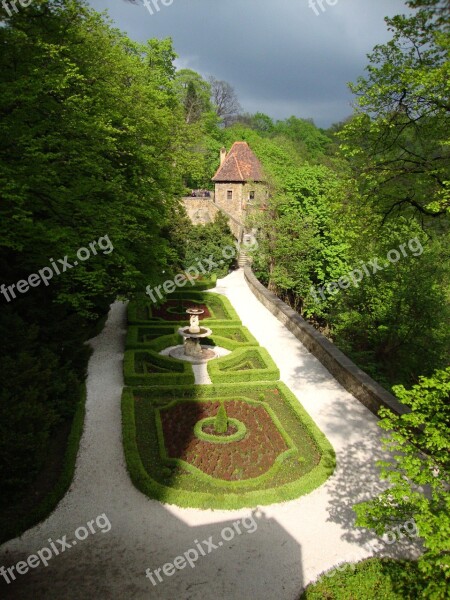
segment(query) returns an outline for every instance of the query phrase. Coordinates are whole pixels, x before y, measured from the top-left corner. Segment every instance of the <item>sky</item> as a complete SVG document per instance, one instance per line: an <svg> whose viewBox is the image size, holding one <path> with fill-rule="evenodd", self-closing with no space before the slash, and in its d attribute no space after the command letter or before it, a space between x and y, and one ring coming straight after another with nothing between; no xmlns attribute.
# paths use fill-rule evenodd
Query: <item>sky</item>
<svg viewBox="0 0 450 600"><path fill-rule="evenodd" d="M210 75L230 83L235 89L244 112L263 112L275 119L284 119L294 115L301 118L312 118L319 127L327 127L344 119L351 114L353 97L347 85L362 75L368 63L367 55L375 45L384 43L391 38L383 17L409 12L404 0L147 0L149 8L145 7L142 0L134 4L121 0L88 0L90 5L98 11L107 10L115 25L137 41L145 41L150 38L172 37L178 58L176 63L178 68L191 68L205 77Z"/></svg>

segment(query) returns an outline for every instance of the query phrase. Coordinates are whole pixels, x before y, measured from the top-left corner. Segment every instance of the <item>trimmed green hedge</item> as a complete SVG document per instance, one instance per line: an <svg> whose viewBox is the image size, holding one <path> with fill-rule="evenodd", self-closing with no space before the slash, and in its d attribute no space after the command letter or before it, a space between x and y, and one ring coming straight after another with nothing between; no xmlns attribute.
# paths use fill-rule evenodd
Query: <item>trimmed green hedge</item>
<svg viewBox="0 0 450 600"><path fill-rule="evenodd" d="M149 348L158 352L170 346L179 345L183 343L183 339L177 332L181 324L169 325L155 325L150 326L138 325L129 325L126 341L126 349L145 349ZM201 343L213 346L220 346L232 351L237 348L251 346L258 346L259 344L247 328L240 326L216 327L214 325L213 334L208 338L203 339ZM146 341L142 341L146 335L148 336Z"/></svg>
<svg viewBox="0 0 450 600"><path fill-rule="evenodd" d="M137 386L142 385L174 385L193 384L195 379L190 363L160 355L152 350L138 351L140 350L126 350L124 357L124 379L126 385L133 385ZM160 369L160 372L145 372L145 368L141 371L137 367L137 362L147 360L156 369Z"/></svg>
<svg viewBox="0 0 450 600"><path fill-rule="evenodd" d="M277 381L280 376L279 370L266 350L261 347L250 347L234 350L232 354L209 362L207 365L208 373L213 383L241 382L254 381Z"/></svg>
<svg viewBox="0 0 450 600"><path fill-rule="evenodd" d="M127 467L134 485L147 496L167 503L185 507L224 509L230 510L287 501L308 493L323 484L335 469L335 455L332 447L324 435L288 388L280 382L274 383L257 383L217 385L209 386L186 386L142 388L136 390L140 398L140 407L144 400L151 401L155 408L164 406L164 399L169 403L175 399L210 400L224 398L232 399L239 395L252 396L256 400L258 396L271 393L276 389L279 398L275 417L280 421L285 434L294 440L305 431L320 452L320 462L298 479L282 484L274 481L274 486L257 489L253 489L249 481L227 482L239 486L234 489L223 485L222 480L216 480L214 489L205 479L209 476L202 477L194 476L193 489L177 488L177 478L171 478L171 470L161 466L161 479L164 483L157 481L146 471L141 458L137 441L134 394L132 389L124 389L122 401L123 437ZM153 465L153 459L160 455L156 433L151 441L152 457L147 457ZM256 485L268 484L266 473ZM148 424L152 423L156 431L155 423L157 419L152 418L149 413ZM204 491L208 485L216 491ZM279 470L284 467L283 463L279 463Z"/></svg>
<svg viewBox="0 0 450 600"><path fill-rule="evenodd" d="M195 290L200 291L209 290L215 287L216 287L217 280L217 276L215 273L211 273L209 277L203 277L205 278L195 280L194 287Z"/></svg>
<svg viewBox="0 0 450 600"><path fill-rule="evenodd" d="M212 331L212 335L201 343L209 343L212 345L221 346L229 350L233 350L238 348L250 346L254 347L259 346L258 342L246 327L242 326L219 326L211 325Z"/></svg>
<svg viewBox="0 0 450 600"><path fill-rule="evenodd" d="M226 297L212 292L200 292L192 290L174 292L168 299L181 299L195 303L202 304L206 304L212 316L201 320L206 326L220 325L225 326L241 326L240 319L229 301ZM128 305L128 323L131 325L142 325L151 326L159 324L164 325L184 325L189 322L188 315L176 321L166 321L161 318L151 316L151 311L154 304L147 298L140 297L140 298L130 301Z"/></svg>
<svg viewBox="0 0 450 600"><path fill-rule="evenodd" d="M3 528L0 537L0 544L18 536L48 517L55 509L69 489L74 477L76 461L80 443L84 427L86 394L86 388L83 384L80 398L73 419L65 453L62 471L57 483L50 493L25 517L19 521L15 521Z"/></svg>
<svg viewBox="0 0 450 600"><path fill-rule="evenodd" d="M238 430L233 434L226 436L217 435L205 433L203 430L203 426L208 425L215 425L217 417L208 417L197 422L194 428L194 433L197 438L213 443L229 443L239 441L245 437L247 430L244 423L236 419L232 418L227 419L228 426L235 426Z"/></svg>
<svg viewBox="0 0 450 600"><path fill-rule="evenodd" d="M277 429L288 447L285 451L278 455L272 467L265 473L259 476L244 480L236 481L228 481L215 478L205 473L196 467L180 459L172 458L168 457L164 442L161 417L160 416L161 410L167 409L179 403L177 401L172 402L162 409L155 409L157 435L161 457L164 463L170 465L178 467L193 474L201 481L208 483L212 482L219 483L225 488L225 492L238 491L244 488L256 488L271 481L279 471L286 459L295 456L297 450L291 438L285 431L280 421L274 412L267 403L250 400L244 397L234 396L232 400L241 400L252 405L258 405L263 404L265 409L269 414ZM244 424L242 423L241 431L246 429ZM224 402L231 399L219 399ZM216 417L210 418L213 422ZM201 400L195 399L195 403ZM205 419L199 422L203 422L209 419ZM213 441L217 444L217 439ZM245 432L241 439L245 436Z"/></svg>
<svg viewBox="0 0 450 600"><path fill-rule="evenodd" d="M162 336L174 335L179 327L168 324L157 324L149 326L129 326L126 339L125 346L126 349L135 349L146 348L152 345L152 342Z"/></svg>

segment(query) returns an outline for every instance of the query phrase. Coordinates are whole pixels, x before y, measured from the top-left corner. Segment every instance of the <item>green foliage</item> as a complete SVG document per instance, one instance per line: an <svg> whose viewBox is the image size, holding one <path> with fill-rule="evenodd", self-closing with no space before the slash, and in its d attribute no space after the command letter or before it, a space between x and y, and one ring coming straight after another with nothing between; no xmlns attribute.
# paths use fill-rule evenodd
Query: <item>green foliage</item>
<svg viewBox="0 0 450 600"><path fill-rule="evenodd" d="M443 371L438 371L430 378L423 377L410 391L399 385L394 390L399 400L411 408L411 412L401 416L396 416L386 409L381 411L382 420L379 425L391 434L384 441L385 446L390 452L390 458L379 463L382 477L390 481L391 487L373 500L354 506L358 516L357 525L373 528L379 534L394 523L401 523L413 516L426 551L421 557L418 564L426 585L422 593L423 598L444 598L450 584L450 559L448 543L450 536L450 496L448 490L448 475L450 471L449 447L450 431L450 367Z"/></svg>
<svg viewBox="0 0 450 600"><path fill-rule="evenodd" d="M344 150L353 161L361 180L361 188L379 211L387 215L399 210L410 214L417 211L423 216L433 217L446 214L450 209L449 185L450 177L450 158L448 138L449 94L448 62L450 46L448 33L450 22L447 0L415 0L406 3L412 10L411 14L385 19L394 36L387 44L376 46L369 59L368 75L350 88L358 97L358 111L341 133Z"/></svg>
<svg viewBox="0 0 450 600"><path fill-rule="evenodd" d="M228 428L228 418L225 406L223 402L222 402L219 407L217 414L214 420L214 427L215 431L219 434L223 434L227 432Z"/></svg>
<svg viewBox="0 0 450 600"><path fill-rule="evenodd" d="M62 351L59 356L49 343L41 345L42 333L36 325L30 327L8 307L1 312L0 325L0 335L2 342L0 357L0 478L2 482L2 496L1 501L7 503L18 494L23 487L29 484L39 471L45 459L50 437L61 422L73 417L81 391L81 383L90 352L87 347L78 347L78 353L68 348L71 362ZM77 346L81 345L80 338Z"/></svg>
<svg viewBox="0 0 450 600"><path fill-rule="evenodd" d="M145 351L127 350L124 356L124 380L126 385L165 385L169 386L187 384L193 383L195 378L190 364L186 362L163 356L156 352L150 349Z"/></svg>
<svg viewBox="0 0 450 600"><path fill-rule="evenodd" d="M15 518L11 520L10 515L7 521L3 522L4 512L0 517L0 529L2 533L0 537L0 543L3 543L9 539L15 538L38 523L43 520L53 511L69 489L72 483L75 470L76 460L83 431L84 424L86 392L84 385L81 391L81 396L77 405L66 447L64 458L63 466L56 485L34 508L33 510L25 515L18 514L16 509ZM33 444L33 452L37 446Z"/></svg>
<svg viewBox="0 0 450 600"><path fill-rule="evenodd" d="M207 366L209 375L213 383L222 383L252 381L265 381L278 380L280 375L279 370L266 350L260 347L246 347L236 349L230 355L210 361Z"/></svg>
<svg viewBox="0 0 450 600"><path fill-rule="evenodd" d="M159 232L170 216L173 199L180 185L173 168L172 137L181 115L172 87L174 54L169 42L154 40L145 45L136 44L111 27L97 14L80 3L42 1L14 14L0 30L2 42L2 91L0 109L3 115L2 134L8 142L1 149L0 180L5 191L1 209L0 244L7 259L3 278L8 284L47 265L50 257L73 256L77 249L107 234L115 249L108 255L99 254L52 281L50 296L86 316L98 314L98 306L103 306L105 295L111 300L140 286L166 263L169 251Z"/></svg>
<svg viewBox="0 0 450 600"><path fill-rule="evenodd" d="M319 582L309 585L301 595L299 600L350 600L366 600L373 597L376 590L376 598L382 600L403 600L407 598L422 598L423 587L419 571L415 563L404 561L395 561L391 559L378 559L372 558L353 565L343 564L328 572Z"/></svg>
<svg viewBox="0 0 450 600"><path fill-rule="evenodd" d="M325 153L330 143L330 141L323 131L319 130L314 124L312 120L302 119L293 116L283 121L278 121L275 128L275 132L285 136L294 142L298 151L302 154L307 154L313 158Z"/></svg>
<svg viewBox="0 0 450 600"><path fill-rule="evenodd" d="M383 270L373 274L373 269L369 266L370 277L365 277L358 287L352 286L329 299L328 319L333 324L331 333L336 344L367 371L387 387L399 382L416 382L418 374L430 375L435 368L441 368L447 364L450 335L447 325L450 318L450 308L444 294L450 280L448 252L444 239L427 239L418 225L401 219L382 231L382 235L374 229L370 236L360 240L352 250L352 268L360 268L376 256ZM389 264L386 257L391 250L397 250L402 256L396 264ZM403 243L406 256L398 249Z"/></svg>
<svg viewBox="0 0 450 600"><path fill-rule="evenodd" d="M192 226L186 244L186 253L184 258L183 267L186 269L193 267L198 268L198 262L210 258L217 264L207 272L207 277L214 275L220 277L225 275L235 261L237 250L235 246L235 242L228 225L227 219L223 213L218 213L213 223L202 225ZM205 261L204 267L208 268Z"/></svg>
<svg viewBox="0 0 450 600"><path fill-rule="evenodd" d="M185 140L179 124L184 125L183 108L174 89L174 54L170 40L154 40L137 45L80 0L37 0L9 16L2 6L0 98L3 143L0 150L0 184L3 192L0 210L0 283L12 285L65 256L73 266L77 250L107 235L112 247L100 249L74 267L18 297L0 311L1 357L1 475L4 483L2 500L7 502L38 474L45 460L49 441L62 421L73 418L86 367L88 348L83 345L117 296L129 296L178 260L167 233L182 187L175 161L186 153Z"/></svg>

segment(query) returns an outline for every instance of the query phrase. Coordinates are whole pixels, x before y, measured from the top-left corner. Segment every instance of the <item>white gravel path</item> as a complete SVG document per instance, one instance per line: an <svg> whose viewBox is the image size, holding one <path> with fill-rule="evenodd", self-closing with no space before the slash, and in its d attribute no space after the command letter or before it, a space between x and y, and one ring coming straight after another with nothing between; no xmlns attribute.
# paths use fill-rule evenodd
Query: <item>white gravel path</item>
<svg viewBox="0 0 450 600"><path fill-rule="evenodd" d="M145 576L145 568L154 570L195 546L194 540L220 539L221 530L252 511L204 511L166 506L147 498L133 487L127 474L122 447L120 404L125 323L125 306L121 303L113 304L105 330L91 342L95 351L89 363L87 413L74 481L69 492L46 521L0 547L0 566L9 567L48 544L48 538L73 540L75 529L105 512L112 525L108 533L97 532L51 560L47 567L40 565L7 585L0 577L0 598L56 600L94 599L229 600L296 600L301 589L321 572L341 562L365 557L373 552L365 545L369 539L354 529L353 503L376 493L380 486L374 462L380 455L380 431L372 414L340 386L329 373L275 317L259 303L248 288L241 269L219 281L217 291L228 296L243 322L263 346L268 349L281 371L281 378L296 395L334 446L338 459L338 470L324 485L307 496L285 504L262 508L257 520L258 528L252 535L245 531L198 561L193 569L188 566L167 577L156 588ZM386 547L391 554L407 555L407 545L403 542Z"/></svg>

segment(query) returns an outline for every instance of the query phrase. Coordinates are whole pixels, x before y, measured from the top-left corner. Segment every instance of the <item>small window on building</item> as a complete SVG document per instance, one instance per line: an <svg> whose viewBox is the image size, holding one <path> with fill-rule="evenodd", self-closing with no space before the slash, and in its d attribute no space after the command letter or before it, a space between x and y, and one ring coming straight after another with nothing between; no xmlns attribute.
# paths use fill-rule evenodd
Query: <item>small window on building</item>
<svg viewBox="0 0 450 600"><path fill-rule="evenodd" d="M232 190L228 190L227 193L227 200L232 200L233 198L233 192Z"/></svg>
<svg viewBox="0 0 450 600"><path fill-rule="evenodd" d="M255 191L250 191L249 194L249 202L251 202L255 200Z"/></svg>

